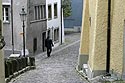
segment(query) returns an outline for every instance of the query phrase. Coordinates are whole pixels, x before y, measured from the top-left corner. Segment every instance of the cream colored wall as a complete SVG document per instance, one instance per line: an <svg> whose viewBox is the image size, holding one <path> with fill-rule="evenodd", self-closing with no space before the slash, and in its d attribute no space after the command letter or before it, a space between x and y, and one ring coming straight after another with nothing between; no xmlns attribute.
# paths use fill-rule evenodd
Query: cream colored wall
<svg viewBox="0 0 125 83"><path fill-rule="evenodd" d="M0 50L0 83L5 83L5 75L4 75L5 73L4 73L4 56L3 56L3 50ZM2 0L0 0L0 20L2 20ZM1 29L2 27L0 27ZM1 25L0 26L1 26Z"/></svg>
<svg viewBox="0 0 125 83"><path fill-rule="evenodd" d="M101 70L106 70L106 65L107 47L107 32L108 14L108 0L87 0L89 1L89 5L88 10L84 10L83 21L81 37L80 50L80 54L88 54L89 52L89 59L88 63L92 71ZM123 63L125 56L125 54L123 58L123 39L125 37L124 33L123 32L125 28L125 0L111 0L112 4L111 5L111 58L110 63L111 61L110 67L111 71L112 69L116 72L122 74L123 72L123 67L125 67ZM91 27L89 21L89 17L91 17ZM87 33L88 31L89 33L89 34ZM124 35L124 37L122 36ZM125 68L124 69L125 71Z"/></svg>
<svg viewBox="0 0 125 83"><path fill-rule="evenodd" d="M84 5L83 9L84 7L83 12L82 25L81 35L80 46L78 60L78 64L77 68L78 70L82 70L83 68L83 64L87 64L89 55L89 24L90 26L89 17L89 2L88 4L89 0L84 0L84 4L83 7Z"/></svg>
<svg viewBox="0 0 125 83"><path fill-rule="evenodd" d="M85 14L90 13L85 17L85 15L83 17L84 21L83 22L83 27L81 36L80 53L82 54L87 53L85 54L89 53L89 62L88 60L89 65L92 70L106 70L106 65L107 47L107 25L108 19L107 21L108 13L108 0L89 0L89 11L85 11L88 12ZM112 69L116 72L121 73L123 72L123 32L125 28L124 24L125 16L125 0L112 0L111 17L111 62L110 66L111 71ZM89 23L87 19L90 19L87 17L91 17L91 26L89 26ZM84 27L89 27L89 34L88 34L83 31L85 31L88 29ZM88 44L86 40L88 35L89 35L89 44ZM87 46L89 45L89 48L87 47L86 48L90 50L86 50L85 48L82 48L86 46L84 44ZM86 34L86 37L84 37L85 35Z"/></svg>
<svg viewBox="0 0 125 83"><path fill-rule="evenodd" d="M90 46L89 50L90 48L89 60L89 64L92 70L105 70L106 68L106 58L107 42L107 14L108 0L90 0L90 15L92 19L92 24L90 28Z"/></svg>
<svg viewBox="0 0 125 83"><path fill-rule="evenodd" d="M125 0L112 0L112 3L115 3L111 6L113 6L112 9L113 10L112 15L113 13L112 18L112 22L111 37L111 69L112 69L116 72L120 73L120 74L122 73L123 63L123 30L124 32L123 28L125 29L124 25L125 15Z"/></svg>
<svg viewBox="0 0 125 83"><path fill-rule="evenodd" d="M95 23L95 19L96 9L95 11L96 7L96 1L98 0L89 0L89 14L91 18L91 22L90 31L89 35L90 33L89 37L90 41L89 48L89 61L88 62L92 70L93 70L93 65L94 51L94 44L92 43L96 42L94 40L95 35L94 34Z"/></svg>
<svg viewBox="0 0 125 83"><path fill-rule="evenodd" d="M89 3L88 5L89 1L90 0L84 0L84 7L83 12L82 25L81 37L80 46L80 55L88 55L89 53L89 30L90 26L89 17Z"/></svg>

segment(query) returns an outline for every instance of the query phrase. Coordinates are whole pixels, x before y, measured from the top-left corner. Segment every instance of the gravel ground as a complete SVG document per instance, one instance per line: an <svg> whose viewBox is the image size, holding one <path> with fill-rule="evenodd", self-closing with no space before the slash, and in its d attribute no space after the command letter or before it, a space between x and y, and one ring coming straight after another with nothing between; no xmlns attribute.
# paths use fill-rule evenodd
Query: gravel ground
<svg viewBox="0 0 125 83"><path fill-rule="evenodd" d="M77 60L79 52L79 45L80 33L74 33L72 34L66 34L65 39L66 37L66 43L54 49L52 54L51 57L47 58L46 55L46 53L43 53L36 56L36 69L34 70L29 71L19 76L11 81L11 83L87 83L82 79L81 79L75 70L76 64L77 64Z"/></svg>

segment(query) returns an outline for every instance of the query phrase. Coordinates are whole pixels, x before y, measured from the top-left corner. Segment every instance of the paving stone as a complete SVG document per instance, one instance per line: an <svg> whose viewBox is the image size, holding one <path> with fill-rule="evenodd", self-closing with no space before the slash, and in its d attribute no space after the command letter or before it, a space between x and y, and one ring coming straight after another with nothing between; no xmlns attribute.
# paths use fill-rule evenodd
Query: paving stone
<svg viewBox="0 0 125 83"><path fill-rule="evenodd" d="M80 78L80 77L75 70L75 68L77 64L78 57L79 51L79 42L78 40L80 39L80 33L76 33L72 34L69 34L64 38L68 39L65 41L69 41L64 44L54 49L52 55L48 58L46 57L46 53L42 53L36 56L36 69L34 70L29 71L25 73L20 76L19 76L14 80L11 81L11 83L87 83L86 81ZM74 42L76 41L77 41L77 42L72 45L70 45L70 46L65 48L66 46ZM66 49L64 49L61 48L64 48ZM58 52L57 50L58 50L59 50ZM61 50L58 49L61 49Z"/></svg>

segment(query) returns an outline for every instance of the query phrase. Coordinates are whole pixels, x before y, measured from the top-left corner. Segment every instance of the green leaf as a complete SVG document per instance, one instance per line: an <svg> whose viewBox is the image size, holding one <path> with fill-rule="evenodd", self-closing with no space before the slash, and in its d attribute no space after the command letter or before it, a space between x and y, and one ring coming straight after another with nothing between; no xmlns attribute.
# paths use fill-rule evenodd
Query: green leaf
<svg viewBox="0 0 125 83"><path fill-rule="evenodd" d="M63 0L63 7L62 5L63 9L63 15L64 17L68 17L71 16L72 11L70 10L72 9L71 6L71 0Z"/></svg>

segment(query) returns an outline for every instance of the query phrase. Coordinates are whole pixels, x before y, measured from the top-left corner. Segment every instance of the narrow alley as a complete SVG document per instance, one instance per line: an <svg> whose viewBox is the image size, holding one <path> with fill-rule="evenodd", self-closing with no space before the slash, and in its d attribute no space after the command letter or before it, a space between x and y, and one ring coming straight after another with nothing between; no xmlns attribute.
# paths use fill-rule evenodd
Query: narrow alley
<svg viewBox="0 0 125 83"><path fill-rule="evenodd" d="M80 33L74 33L70 34L72 33L65 35L65 44L62 45L54 49L53 50L52 55L51 53L51 57L47 58L46 53L38 54L36 57L36 69L34 70L29 71L19 76L11 81L11 83L88 83L86 82L82 79L79 76L75 69L77 62L77 60L79 52L79 45Z"/></svg>

